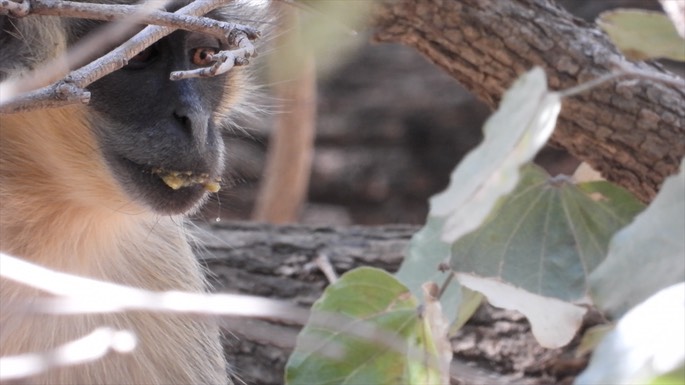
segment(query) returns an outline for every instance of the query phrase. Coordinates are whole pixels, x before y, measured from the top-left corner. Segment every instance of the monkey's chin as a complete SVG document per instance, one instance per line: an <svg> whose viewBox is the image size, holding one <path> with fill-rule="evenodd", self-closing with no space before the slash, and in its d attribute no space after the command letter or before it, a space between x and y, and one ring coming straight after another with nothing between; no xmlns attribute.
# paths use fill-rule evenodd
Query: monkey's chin
<svg viewBox="0 0 685 385"><path fill-rule="evenodd" d="M145 196L144 203L154 211L160 214L170 215L191 213L200 207L205 200L207 195L207 190L201 185L197 184L173 189L168 186L163 182L157 183L153 186L146 186L147 191Z"/></svg>
<svg viewBox="0 0 685 385"><path fill-rule="evenodd" d="M215 192L219 187L210 184L219 179L210 177L208 172L197 172L197 175L208 175L200 179L183 179L177 184L170 182L168 178L164 178L167 174L160 174L160 167L156 167L141 165L122 157L115 173L121 184L129 195L141 204L147 207L156 213L166 215L186 214L196 210L205 200L208 192Z"/></svg>

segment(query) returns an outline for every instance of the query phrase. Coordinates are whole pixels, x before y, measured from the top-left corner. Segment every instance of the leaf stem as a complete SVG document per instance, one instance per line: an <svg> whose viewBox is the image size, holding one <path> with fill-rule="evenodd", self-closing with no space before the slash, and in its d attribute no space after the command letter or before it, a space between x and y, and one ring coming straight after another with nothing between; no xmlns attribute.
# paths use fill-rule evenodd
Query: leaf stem
<svg viewBox="0 0 685 385"><path fill-rule="evenodd" d="M446 278L442 285L441 284L440 290L437 296L437 299L440 300L443 295L447 289L447 288L454 278L454 271L450 269L450 273Z"/></svg>

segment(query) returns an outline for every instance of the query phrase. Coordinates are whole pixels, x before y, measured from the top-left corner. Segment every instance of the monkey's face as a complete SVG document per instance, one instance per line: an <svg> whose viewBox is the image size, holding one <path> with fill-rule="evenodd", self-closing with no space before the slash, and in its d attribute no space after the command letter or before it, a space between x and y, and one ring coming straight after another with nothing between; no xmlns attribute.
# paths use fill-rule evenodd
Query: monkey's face
<svg viewBox="0 0 685 385"><path fill-rule="evenodd" d="M137 56L124 68L101 79L90 86L91 96L90 104L94 111L95 134L113 176L131 198L160 213L167 214L183 213L197 206L209 190L215 189L223 168L223 142L213 117L230 87L233 75L172 81L168 78L172 71L192 69L208 65L206 55L220 50L219 41L213 37L201 34L178 31L161 40Z"/></svg>

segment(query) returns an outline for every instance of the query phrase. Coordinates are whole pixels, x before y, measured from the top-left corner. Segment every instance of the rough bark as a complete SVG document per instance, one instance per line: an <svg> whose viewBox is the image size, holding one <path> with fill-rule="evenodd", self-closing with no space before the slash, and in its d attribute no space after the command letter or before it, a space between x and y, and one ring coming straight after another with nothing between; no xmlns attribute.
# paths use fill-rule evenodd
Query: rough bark
<svg viewBox="0 0 685 385"><path fill-rule="evenodd" d="M325 256L339 275L359 265L379 267L394 272L399 266L403 252L416 228L411 226L355 227L333 228L328 227L276 226L231 222L214 224L206 227L207 232L199 240L204 244L199 256L209 268L215 290L267 296L282 299L309 308L327 285L327 281L315 262L317 257ZM511 312L483 307L452 341L456 359L452 365L452 384L485 385L519 384L524 385L558 384L567 381L584 367L586 358L573 358L575 343L563 349L547 350L540 347L531 335L529 325L524 318ZM238 375L249 385L282 384L285 363L294 345L300 325L286 325L264 321L235 319L226 321L227 336L225 342L226 352Z"/></svg>
<svg viewBox="0 0 685 385"><path fill-rule="evenodd" d="M496 105L502 94L517 76L536 65L546 69L551 89L564 89L612 71L612 61L621 59L620 55L604 35L594 27L574 17L550 0L387 0L379 3L374 14L374 24L377 28L376 37L378 41L404 43L417 49L492 107ZM665 177L675 172L685 152L685 90L648 80L625 79L607 84L565 101L553 141L600 171L605 177L625 187L645 201L652 199ZM657 72L665 72L656 65L637 63L629 65Z"/></svg>

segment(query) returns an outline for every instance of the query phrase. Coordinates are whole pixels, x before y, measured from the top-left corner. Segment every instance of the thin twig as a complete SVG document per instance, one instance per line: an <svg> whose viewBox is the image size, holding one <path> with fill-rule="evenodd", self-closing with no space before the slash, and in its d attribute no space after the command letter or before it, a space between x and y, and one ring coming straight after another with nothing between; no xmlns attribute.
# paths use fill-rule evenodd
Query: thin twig
<svg viewBox="0 0 685 385"><path fill-rule="evenodd" d="M119 331L104 327L96 329L86 336L66 343L50 351L24 354L15 356L8 356L0 357L0 381L6 381L20 379L39 374L52 368L76 365L94 361L103 357L111 351L122 353L127 353L134 349L137 343L135 335L129 331Z"/></svg>
<svg viewBox="0 0 685 385"><path fill-rule="evenodd" d="M231 294L208 294L174 291L156 292L69 274L55 271L33 264L12 256L0 253L0 277L41 290L58 297L35 298L24 307L29 311L56 314L75 314L116 313L128 311L151 311L155 312L244 317L252 317L299 325L304 324L308 317L308 311L286 302L255 296Z"/></svg>
<svg viewBox="0 0 685 385"><path fill-rule="evenodd" d="M320 253L314 261L316 265L323 273L326 277L330 284L334 284L338 279L338 277L332 264L328 256L324 253Z"/></svg>
<svg viewBox="0 0 685 385"><path fill-rule="evenodd" d="M617 71L615 72L611 72L583 83L577 85L563 90L558 92L562 98L573 96L590 90L612 80L616 79L622 76L626 75L626 73L622 71Z"/></svg>
<svg viewBox="0 0 685 385"><path fill-rule="evenodd" d="M144 24L164 26L204 33L226 40L228 34L237 29L245 32L249 39L256 39L259 35L259 31L251 27L220 21L206 17L177 14L159 10L145 11L141 5L112 4L82 3L70 1L50 0L30 0L30 14L80 18L109 21L116 20L125 20L131 16L143 14L145 15L137 21Z"/></svg>
<svg viewBox="0 0 685 385"><path fill-rule="evenodd" d="M105 55L72 72L63 79L48 86L14 97L15 93L12 84L1 84L2 92L0 92L0 113L12 113L40 108L59 106L79 102L87 102L89 94L85 89L91 83L125 66L130 59L163 37L177 29L186 27L193 28L203 25L201 32L211 31L216 34L217 29L229 28L229 32L224 34L229 46L252 46L249 39L259 37L259 32L254 28L232 23L213 22L209 24L203 24L202 19L195 22L188 22L198 15L203 15L223 5L226 0L197 0L178 10L173 17L159 16L166 12L158 11L145 11L137 7L137 11L144 13L141 19L146 21L152 14L151 18L169 21L170 26L148 26L127 41ZM81 97L66 97L63 91L66 87L74 87L82 89L67 95L77 95ZM233 64L243 64L248 60L242 58L239 52L235 52ZM240 48L235 51L244 51L244 55L254 55L254 46L250 49L246 48ZM131 6L123 6L124 12L130 12ZM45 0L36 0L42 4L50 3ZM176 20L172 24L171 19ZM60 4L71 4L64 2ZM180 21L180 25L175 22Z"/></svg>
<svg viewBox="0 0 685 385"><path fill-rule="evenodd" d="M612 60L611 64L617 69L609 73L567 89L558 92L561 97L570 97L587 91L591 89L618 78L628 76L652 81L673 86L678 88L685 89L685 79L676 76L658 72L645 70L637 67L632 63L622 60Z"/></svg>
<svg viewBox="0 0 685 385"><path fill-rule="evenodd" d="M23 17L28 15L30 11L30 4L29 0L22 0L18 1L10 0L0 0L0 15L9 15L15 17Z"/></svg>
<svg viewBox="0 0 685 385"><path fill-rule="evenodd" d="M443 282L437 295L437 300L441 299L444 294L454 278L455 277L454 272L450 268L450 272Z"/></svg>
<svg viewBox="0 0 685 385"><path fill-rule="evenodd" d="M79 103L87 104L90 100L90 93L84 89L77 87L73 84L61 81L35 91L24 94L19 98L13 99L0 105L0 114L5 113L11 113L44 108L54 108Z"/></svg>
<svg viewBox="0 0 685 385"><path fill-rule="evenodd" d="M124 20L109 23L94 33L86 35L67 50L59 55L43 63L29 73L6 81L0 84L0 104L4 103L19 95L34 91L47 86L59 79L64 79L71 69L80 67L90 62L100 56L93 54L101 51L102 47L114 47L132 36L141 29L140 25L144 24L141 20L150 12L155 11L160 7L166 7L170 0L148 0L140 6L137 13L128 17ZM64 105L65 101L55 100L49 100L39 104L49 104L44 107Z"/></svg>
<svg viewBox="0 0 685 385"><path fill-rule="evenodd" d="M170 80L177 80L201 77L213 77L227 72L235 66L245 65L249 63L249 58L255 55L255 47L250 41L248 36L238 30L233 36L229 36L229 39L237 42L238 49L221 51L213 55L210 60L214 62L213 66L200 68L192 70L180 71L175 71L170 74Z"/></svg>
<svg viewBox="0 0 685 385"><path fill-rule="evenodd" d="M176 27L156 26L147 26L143 30L121 45L102 57L79 69L68 75L65 81L73 83L79 87L83 88L106 75L119 69L126 65L129 59L135 56L158 40L174 31ZM226 0L202 0L193 2L177 11L176 13L182 15L200 15L205 14L217 8L223 4Z"/></svg>
<svg viewBox="0 0 685 385"><path fill-rule="evenodd" d="M678 88L682 90L685 89L685 79L673 74L665 73L654 71L649 71L643 68L637 68L633 63L623 60L613 60L612 64L617 67L619 71L623 71L627 75L668 85Z"/></svg>

